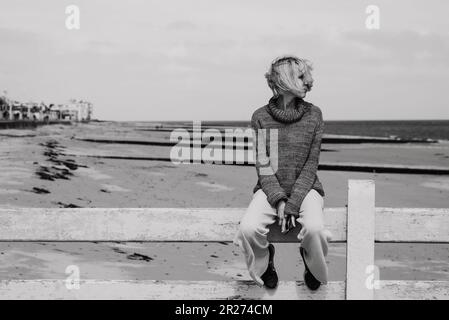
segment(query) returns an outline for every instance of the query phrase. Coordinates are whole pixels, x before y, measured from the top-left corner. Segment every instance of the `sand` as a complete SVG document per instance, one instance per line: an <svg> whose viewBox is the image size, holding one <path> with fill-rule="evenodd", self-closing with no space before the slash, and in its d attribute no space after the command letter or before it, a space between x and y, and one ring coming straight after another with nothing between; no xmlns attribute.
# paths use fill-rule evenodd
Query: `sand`
<svg viewBox="0 0 449 320"><path fill-rule="evenodd" d="M66 266L73 265L79 266L81 279L116 280L151 279L166 280L250 280L240 250L231 243L110 243L53 243L49 242L35 243L0 243L0 255L3 262L0 267L0 279L66 279ZM449 280L448 259L449 252L446 244L377 244L375 264L379 267L381 280ZM298 244L275 244L276 250L275 263L280 279L285 281L302 280L303 266L299 253ZM329 281L343 281L345 277L345 244L331 244L327 260L329 267Z"/></svg>
<svg viewBox="0 0 449 320"><path fill-rule="evenodd" d="M9 130L0 132L0 162L3 169L0 173L0 203L2 207L246 207L252 195L252 189L256 182L255 168L247 167L188 164L176 165L169 162L104 159L81 156L66 156L62 154L106 154L130 156L168 156L170 148L164 147L104 144L80 141L75 138L90 136L106 136L110 138L170 139L167 133L130 130L126 125L119 126L109 123L92 123L68 126L56 125L39 127L35 130ZM80 267L82 277L92 279L185 279L200 280L249 279L239 249L231 244L203 243L0 243L0 252L3 263L0 269L0 279L65 278L66 265L75 264ZM449 207L449 176L412 174L380 174L336 171L318 171L326 192L325 203L326 207L341 207L346 205L348 179L374 179L376 183L376 207ZM376 249L376 263L381 269L381 279L449 279L447 267L449 252L447 245L435 244L377 244ZM418 144L384 145L378 144L323 144L323 148L334 151L322 152L321 160L329 162L357 162L449 166L449 143L442 142L430 145ZM281 280L301 280L302 267L297 244L276 244L276 258L284 264L277 264ZM332 244L328 258L331 280L344 280L345 245Z"/></svg>

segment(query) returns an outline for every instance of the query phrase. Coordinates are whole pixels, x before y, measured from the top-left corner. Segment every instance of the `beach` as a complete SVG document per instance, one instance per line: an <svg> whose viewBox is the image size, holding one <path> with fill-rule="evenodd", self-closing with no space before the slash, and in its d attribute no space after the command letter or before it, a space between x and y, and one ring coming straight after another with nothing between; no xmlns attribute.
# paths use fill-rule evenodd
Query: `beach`
<svg viewBox="0 0 449 320"><path fill-rule="evenodd" d="M171 147L166 146L101 143L79 140L89 137L121 139L169 141L170 132L146 131L118 122L92 122L42 126L32 129L14 129L0 130L0 162L3 169L0 175L0 203L3 208L25 207L108 208L199 207L243 208L248 206L257 177L253 166L201 164L175 164L169 161L137 160L128 158L169 157ZM74 264L80 266L82 278L91 279L176 279L205 280L250 279L239 249L230 243L15 243L1 242L0 253L4 262L0 268L0 279L65 279L65 266ZM344 207L347 202L347 179L374 179L376 184L376 207L449 208L449 175L430 174L379 173L348 171L320 170L317 175L325 188L325 207ZM342 164L346 163L449 167L449 142L441 140L437 143L406 143L402 144L356 143L322 144L320 163ZM381 279L431 280L449 279L447 264L449 260L449 250L445 244L383 244L376 244L376 263L380 268ZM302 263L297 244L276 244L276 260L286 262L278 267L281 280L302 280ZM343 280L345 267L345 244L331 244L328 258L331 280Z"/></svg>

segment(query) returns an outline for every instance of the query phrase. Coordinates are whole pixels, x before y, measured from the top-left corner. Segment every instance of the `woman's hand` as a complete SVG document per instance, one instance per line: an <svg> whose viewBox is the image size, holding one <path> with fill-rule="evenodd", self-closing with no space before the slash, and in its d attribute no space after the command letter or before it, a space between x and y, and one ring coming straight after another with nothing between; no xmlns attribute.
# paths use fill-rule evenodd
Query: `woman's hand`
<svg viewBox="0 0 449 320"><path fill-rule="evenodd" d="M295 216L287 214L286 216L284 213L285 206L286 202L282 200L278 202L277 207L277 213L279 220L279 222L278 222L281 227L281 233L286 233L290 228L295 227L296 227Z"/></svg>

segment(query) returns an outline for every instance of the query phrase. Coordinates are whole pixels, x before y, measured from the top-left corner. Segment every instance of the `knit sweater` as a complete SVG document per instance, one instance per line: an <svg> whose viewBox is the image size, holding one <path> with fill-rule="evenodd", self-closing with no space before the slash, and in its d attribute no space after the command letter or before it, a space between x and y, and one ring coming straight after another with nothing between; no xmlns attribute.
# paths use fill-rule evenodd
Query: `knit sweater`
<svg viewBox="0 0 449 320"><path fill-rule="evenodd" d="M256 110L253 114L251 122L255 135L254 144L256 153L255 162L258 180L253 192L262 189L267 196L267 199L271 206L276 207L279 200L286 201L284 213L299 216L299 211L304 198L311 189L315 189L321 196L325 195L323 187L316 174L318 166L324 124L320 108L300 98L292 99L286 111L281 107L282 97L272 97L268 104ZM278 140L277 157L276 152L270 153L270 133L271 129L277 129ZM273 164L277 161L277 167Z"/></svg>

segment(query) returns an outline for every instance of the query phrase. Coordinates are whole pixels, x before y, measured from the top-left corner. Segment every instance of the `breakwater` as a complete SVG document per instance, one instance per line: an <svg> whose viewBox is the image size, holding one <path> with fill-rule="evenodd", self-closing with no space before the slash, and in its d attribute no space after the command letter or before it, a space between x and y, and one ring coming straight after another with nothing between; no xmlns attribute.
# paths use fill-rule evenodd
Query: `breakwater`
<svg viewBox="0 0 449 320"><path fill-rule="evenodd" d="M43 121L23 120L4 120L0 121L0 130L3 129L26 129L35 128L39 126L46 125L59 124L68 125L72 125L71 121L64 120L48 121Z"/></svg>

